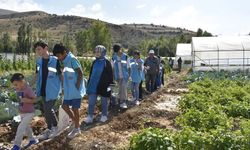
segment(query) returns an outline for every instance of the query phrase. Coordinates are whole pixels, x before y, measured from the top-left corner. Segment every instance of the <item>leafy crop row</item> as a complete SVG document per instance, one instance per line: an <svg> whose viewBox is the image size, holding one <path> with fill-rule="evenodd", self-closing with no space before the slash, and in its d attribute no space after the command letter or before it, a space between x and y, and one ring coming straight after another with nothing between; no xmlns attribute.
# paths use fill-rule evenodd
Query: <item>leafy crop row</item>
<svg viewBox="0 0 250 150"><path fill-rule="evenodd" d="M195 82L189 85L189 93L184 95L179 102L180 115L175 120L176 125L180 127L180 130L176 131L170 131L166 129L146 129L135 135L131 139L131 144L130 149L144 149L145 144L152 149L166 149L189 150L228 150L226 149L235 150L250 150L250 81L239 78L234 80L230 79L206 79L208 78ZM149 131L153 135L157 135L157 138L149 138L148 133ZM163 143L165 136L167 144L159 144ZM161 130L159 135L156 134Z"/></svg>

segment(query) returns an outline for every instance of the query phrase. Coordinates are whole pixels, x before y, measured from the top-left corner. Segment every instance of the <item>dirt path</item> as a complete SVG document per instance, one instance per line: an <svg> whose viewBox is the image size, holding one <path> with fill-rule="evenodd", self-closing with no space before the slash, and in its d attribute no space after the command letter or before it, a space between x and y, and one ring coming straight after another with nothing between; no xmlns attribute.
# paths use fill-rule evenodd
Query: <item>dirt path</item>
<svg viewBox="0 0 250 150"><path fill-rule="evenodd" d="M96 150L103 149L101 150L120 149L127 149L129 145L129 140L132 135L137 132L144 128L149 127L153 127L166 128L177 129L174 125L174 120L178 113L177 104L181 94L187 92L186 85L182 80L182 77L186 75L186 71L180 74L174 72L170 75L166 81L167 85L150 95L146 95L144 99L139 106L132 106L126 110L121 110L118 108L114 108L109 114L109 121L103 124L96 121L93 124L89 125L82 123L81 127L82 131L81 135L71 140L66 138L66 132L53 139L47 140L40 143L31 147L30 149L35 150L49 150L58 149L62 150L64 149L71 150L69 149L80 150L87 150L91 149ZM82 106L81 111L81 122L86 116L86 112L87 104L85 100ZM97 115L99 112L97 111L96 113L97 119L99 116Z"/></svg>

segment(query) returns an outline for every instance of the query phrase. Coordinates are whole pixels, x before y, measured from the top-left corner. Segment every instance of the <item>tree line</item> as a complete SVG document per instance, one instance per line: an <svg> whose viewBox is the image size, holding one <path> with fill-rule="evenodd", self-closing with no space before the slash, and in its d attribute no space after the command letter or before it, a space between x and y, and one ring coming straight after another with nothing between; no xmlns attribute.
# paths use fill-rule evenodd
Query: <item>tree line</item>
<svg viewBox="0 0 250 150"><path fill-rule="evenodd" d="M93 48L97 45L104 45L109 51L112 44L112 37L110 32L106 24L100 21L94 21L90 28L80 30L73 35L67 33L62 37L61 37L60 41L55 41L51 35L48 31L35 28L30 24L24 23L21 24L18 30L17 37L16 39L12 39L12 37L9 32L5 32L0 35L0 53L10 53L27 54L29 57L33 50L33 45L36 41L41 40L45 40L48 44L50 49L52 49L54 44L60 42L64 44L66 48L73 52L77 55L81 55L87 53L91 54ZM178 36L170 37L161 36L161 37L155 39L151 39L143 40L138 45L138 47L129 47L129 55L135 50L139 50L143 55L147 54L148 50L153 49L156 51L157 55L171 57L175 56L175 54L177 43L190 43L192 36L212 36L212 34L199 28L196 35L190 35L182 34Z"/></svg>
<svg viewBox="0 0 250 150"><path fill-rule="evenodd" d="M110 49L112 41L111 40L111 35L106 25L103 23L99 21L94 21L89 29L84 29L79 31L74 35L70 35L67 33L62 37L60 41L56 41L52 39L52 37L48 31L42 31L44 30L34 28L31 24L22 23L18 29L17 38L12 40L12 36L9 32L5 32L0 35L0 52L5 53L11 53L26 54L29 56L32 51L33 53L33 45L36 41L41 40L43 40L47 42L50 48L51 49L55 43L62 42L69 50L74 51L78 54L82 54L88 52L90 52L95 46L100 44L105 46L106 48Z"/></svg>

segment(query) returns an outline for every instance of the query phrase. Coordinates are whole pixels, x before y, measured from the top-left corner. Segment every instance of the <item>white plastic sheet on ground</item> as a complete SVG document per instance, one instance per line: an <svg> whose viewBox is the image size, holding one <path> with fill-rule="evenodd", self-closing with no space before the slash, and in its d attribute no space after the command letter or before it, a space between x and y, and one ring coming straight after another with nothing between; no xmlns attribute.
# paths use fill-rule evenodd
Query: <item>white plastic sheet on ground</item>
<svg viewBox="0 0 250 150"><path fill-rule="evenodd" d="M59 111L58 126L58 130L59 132L63 130L67 127L69 126L70 120L70 119L68 115L63 109L60 105Z"/></svg>

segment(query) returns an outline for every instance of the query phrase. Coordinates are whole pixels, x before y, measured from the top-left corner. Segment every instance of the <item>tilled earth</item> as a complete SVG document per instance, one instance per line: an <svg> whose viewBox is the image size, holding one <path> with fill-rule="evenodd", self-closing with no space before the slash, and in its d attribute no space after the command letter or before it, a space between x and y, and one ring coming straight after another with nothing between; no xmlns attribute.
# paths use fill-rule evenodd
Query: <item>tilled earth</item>
<svg viewBox="0 0 250 150"><path fill-rule="evenodd" d="M174 120L178 113L178 109L177 107L178 101L182 93L188 92L186 86L185 82L182 81L182 77L186 75L186 71L179 74L173 72L168 78L166 82L167 85L155 92L150 95L145 95L143 100L139 106L129 105L129 108L125 110L121 110L118 106L110 109L109 116L109 121L105 123L98 123L99 115L99 107L96 107L96 118L94 123L89 125L85 124L83 121L86 116L87 100L84 100L81 109L81 123L82 134L75 138L71 140L67 138L67 131L63 132L58 136L53 139L43 141L38 144L31 147L28 149L37 150L54 150L52 149L61 150L72 150L70 149L79 150L87 150L91 149L96 150L103 149L101 150L120 149L126 149L129 147L130 137L142 129L150 127L167 128L175 130L179 128L175 126ZM0 149L4 147L10 147L11 140L13 140L15 133L9 124L5 124L0 127ZM34 120L32 124L35 134L39 134L46 126L43 119L36 118L38 120Z"/></svg>

